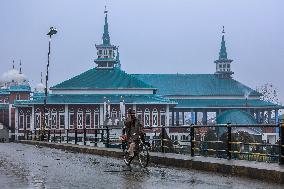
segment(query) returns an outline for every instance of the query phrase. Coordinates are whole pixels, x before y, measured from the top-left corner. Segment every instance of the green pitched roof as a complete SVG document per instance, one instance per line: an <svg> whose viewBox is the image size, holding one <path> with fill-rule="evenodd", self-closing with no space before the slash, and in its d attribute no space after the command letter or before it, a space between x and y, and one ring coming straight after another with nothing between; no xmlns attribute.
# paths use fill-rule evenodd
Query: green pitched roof
<svg viewBox="0 0 284 189"><path fill-rule="evenodd" d="M175 99L174 101L178 103L176 107L177 108L189 108L187 107L196 108L202 108L207 107L205 108L216 107L239 107L243 108L250 107L263 107L270 108L268 107L275 108L277 107L280 106L269 102L264 101L255 99L247 99L249 100L241 99Z"/></svg>
<svg viewBox="0 0 284 189"><path fill-rule="evenodd" d="M217 124L226 124L228 123L235 124L250 125L257 124L257 123L253 116L246 112L239 110L227 110L220 114L216 119Z"/></svg>
<svg viewBox="0 0 284 189"><path fill-rule="evenodd" d="M5 103L0 103L0 109L8 109L9 108L9 104Z"/></svg>
<svg viewBox="0 0 284 189"><path fill-rule="evenodd" d="M0 95L9 95L10 93L8 89L0 89Z"/></svg>
<svg viewBox="0 0 284 189"><path fill-rule="evenodd" d="M132 103L139 104L175 104L175 102L173 102L166 98L164 98L158 95L102 95L90 94L91 95L77 94L63 94L65 95L59 94L49 94L48 96L47 103L50 104L103 104L105 100L104 98L105 96L108 101L109 99L111 104L119 104L120 100L121 100L121 96L123 96L124 99L126 104L134 104ZM27 105L32 104L43 104L43 102L44 98L36 98L32 100L19 100L15 101L15 106Z"/></svg>
<svg viewBox="0 0 284 189"><path fill-rule="evenodd" d="M164 95L176 95L199 96L245 96L248 94L251 96L260 96L261 94L252 89L233 79L221 79L217 77L213 74L133 74L136 78L141 80L148 84L158 88L157 94Z"/></svg>
<svg viewBox="0 0 284 189"><path fill-rule="evenodd" d="M155 88L145 83L119 69L113 68L115 69L101 69L93 68L79 75L72 78L50 88L53 90L56 89L153 89Z"/></svg>

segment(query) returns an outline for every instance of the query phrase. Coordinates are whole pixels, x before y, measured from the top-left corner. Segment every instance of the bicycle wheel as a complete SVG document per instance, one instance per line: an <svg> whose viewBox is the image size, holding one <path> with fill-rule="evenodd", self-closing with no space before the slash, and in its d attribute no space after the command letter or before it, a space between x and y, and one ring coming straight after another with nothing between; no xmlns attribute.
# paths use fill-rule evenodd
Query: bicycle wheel
<svg viewBox="0 0 284 189"><path fill-rule="evenodd" d="M149 157L148 146L144 144L142 146L141 144L140 150L138 156L139 163L141 167L146 168L148 165L149 161Z"/></svg>

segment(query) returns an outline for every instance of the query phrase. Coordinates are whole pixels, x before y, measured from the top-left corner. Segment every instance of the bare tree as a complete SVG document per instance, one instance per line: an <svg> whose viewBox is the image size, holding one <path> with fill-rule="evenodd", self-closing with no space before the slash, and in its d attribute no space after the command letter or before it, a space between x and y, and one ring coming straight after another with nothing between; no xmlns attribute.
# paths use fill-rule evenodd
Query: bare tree
<svg viewBox="0 0 284 189"><path fill-rule="evenodd" d="M256 87L256 91L262 94L261 99L262 100L276 104L280 105L283 103L281 103L279 98L278 95L278 90L274 85L270 83L266 83L266 84L259 86Z"/></svg>

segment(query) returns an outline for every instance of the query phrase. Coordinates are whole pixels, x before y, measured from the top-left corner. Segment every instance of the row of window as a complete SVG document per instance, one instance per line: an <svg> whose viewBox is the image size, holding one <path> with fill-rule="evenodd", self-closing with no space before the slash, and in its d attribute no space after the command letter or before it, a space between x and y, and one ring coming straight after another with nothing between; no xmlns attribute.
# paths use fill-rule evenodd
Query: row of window
<svg viewBox="0 0 284 189"><path fill-rule="evenodd" d="M82 129L84 124L86 128L91 128L91 122L97 128L100 124L100 113L97 108L94 112L93 120L92 121L91 111L84 112L80 110L75 114L74 110L68 113L68 121L70 129L74 128L75 120L78 129ZM47 128L56 129L57 125L64 130L65 126L65 114L63 111L58 113L55 111L51 111L51 113L45 113L45 125ZM148 108L146 108L143 115L143 111L139 109L136 111L136 115L139 120L143 122L145 127L150 127L150 125L155 126L159 126L158 118L159 114L157 109L153 109L152 113ZM30 128L31 118L29 112L26 116L26 122L24 122L24 114L20 112L19 117L19 128L22 129L24 128L24 124L26 123L26 128ZM35 116L35 127L40 128L42 121L41 113L36 111ZM166 114L164 110L160 110L160 125L165 127L166 123ZM119 118L121 115L120 111L116 111L116 109L112 109L111 114L110 113L111 118ZM76 115L76 120L74 119Z"/></svg>
<svg viewBox="0 0 284 189"><path fill-rule="evenodd" d="M101 55L107 55L111 56L113 52L112 50L99 50L98 53L99 57Z"/></svg>

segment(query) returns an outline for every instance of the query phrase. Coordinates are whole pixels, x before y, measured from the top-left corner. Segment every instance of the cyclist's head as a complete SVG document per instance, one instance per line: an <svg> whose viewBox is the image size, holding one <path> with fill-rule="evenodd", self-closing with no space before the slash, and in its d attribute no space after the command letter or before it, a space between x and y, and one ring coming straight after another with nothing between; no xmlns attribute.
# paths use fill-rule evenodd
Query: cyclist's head
<svg viewBox="0 0 284 189"><path fill-rule="evenodd" d="M135 118L135 110L129 109L128 112L128 116L132 118Z"/></svg>

